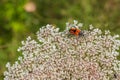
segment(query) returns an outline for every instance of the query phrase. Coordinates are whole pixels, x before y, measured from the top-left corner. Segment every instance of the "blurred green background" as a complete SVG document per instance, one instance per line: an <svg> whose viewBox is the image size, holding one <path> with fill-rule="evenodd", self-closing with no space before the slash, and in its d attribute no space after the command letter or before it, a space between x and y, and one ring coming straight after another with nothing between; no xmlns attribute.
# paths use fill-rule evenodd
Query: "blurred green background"
<svg viewBox="0 0 120 80"><path fill-rule="evenodd" d="M48 24L48 23L51 24L55 25L59 27L61 31L65 29L65 24L66 22L74 20L74 19L80 21L78 22L84 23L84 28L87 29L88 27L88 25L93 24L93 26L97 27L103 30L108 29L114 34L120 34L120 0L58 0L60 1L56 0L1 0L0 3L0 80L3 80L3 72L6 70L5 65L7 62L11 62L13 64L14 62L21 53L18 53L17 50L18 47L21 46L21 41L26 39L25 38L28 36L34 36L36 31L42 26Z"/></svg>

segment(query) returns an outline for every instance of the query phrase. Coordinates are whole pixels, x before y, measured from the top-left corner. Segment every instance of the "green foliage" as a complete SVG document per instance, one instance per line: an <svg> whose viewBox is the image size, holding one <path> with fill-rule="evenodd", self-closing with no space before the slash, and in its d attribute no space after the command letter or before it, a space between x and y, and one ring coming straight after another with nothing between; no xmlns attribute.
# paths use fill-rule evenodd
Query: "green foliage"
<svg viewBox="0 0 120 80"><path fill-rule="evenodd" d="M49 23L50 24L57 25L61 30L65 29L64 25L66 21L71 21L75 19L81 22L86 24L85 26L84 24L84 29L87 29L86 25L87 26L91 24L93 24L93 26L101 28L102 30L109 29L110 29L112 33L117 34L115 33L120 34L120 0L76 0L32 0L1 0L0 5L0 79L3 79L3 72L5 69L5 65L8 61L12 63L13 62L16 60L18 55L21 55L17 51L18 46L20 46L20 42L22 39L23 41L25 37L29 35L33 35L39 28L40 27ZM29 12L25 10L25 5L31 1L33 1L36 7L36 10L32 12Z"/></svg>

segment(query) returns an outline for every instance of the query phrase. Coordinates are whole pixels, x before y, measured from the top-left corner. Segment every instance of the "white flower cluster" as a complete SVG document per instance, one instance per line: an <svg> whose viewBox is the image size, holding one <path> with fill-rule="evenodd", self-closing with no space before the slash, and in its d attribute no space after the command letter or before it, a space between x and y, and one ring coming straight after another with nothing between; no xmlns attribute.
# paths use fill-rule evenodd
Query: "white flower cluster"
<svg viewBox="0 0 120 80"><path fill-rule="evenodd" d="M67 23L67 27L66 28L63 32L59 32L59 28L54 28L54 26L50 25L45 26L41 28L40 29L37 33L37 40L32 40L29 36L26 41L22 41L23 46L18 49L18 51L22 51L23 55L23 56L18 58L18 61L14 62L16 63L12 65L9 64L11 63L7 63L6 66L9 69L3 73L5 77L4 80L119 80L120 78L120 61L116 58L119 54L118 49L119 51L120 43L119 36L117 35L111 36L109 31L105 31L105 33L104 33L99 29L95 29L91 24L89 30L84 30L84 36L78 37L74 36L68 36L70 35L69 30L72 26L78 27L78 28L82 27L82 23L78 23L77 21L74 21L74 23Z"/></svg>

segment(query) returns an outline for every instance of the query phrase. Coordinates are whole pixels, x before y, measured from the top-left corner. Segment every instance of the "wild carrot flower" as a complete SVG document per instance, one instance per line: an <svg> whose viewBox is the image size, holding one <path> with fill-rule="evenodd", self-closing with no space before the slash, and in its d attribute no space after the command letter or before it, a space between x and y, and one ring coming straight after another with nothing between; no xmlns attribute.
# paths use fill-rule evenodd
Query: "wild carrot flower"
<svg viewBox="0 0 120 80"><path fill-rule="evenodd" d="M37 40L32 39L29 35L26 41L22 41L22 47L18 47L20 48L17 50L22 52L23 56L19 57L17 61L12 65L9 63L6 64L7 69L8 70L4 72L4 76L5 76L4 80L111 80L115 79L118 80L120 76L120 61L116 58L119 54L118 49L119 51L120 43L119 36L117 35L111 36L110 31L108 31L102 32L99 28L94 28L91 24L89 29L88 30L84 30L84 36L82 37L70 36L69 34L69 30L72 26L76 26L79 28L81 28L83 24L76 21L73 22L75 23L67 23L66 29L62 32L59 32L59 28L54 28L54 26L48 24L48 25L42 27L37 33Z"/></svg>
<svg viewBox="0 0 120 80"><path fill-rule="evenodd" d="M35 12L36 8L36 4L33 2L29 2L25 4L24 8L26 12Z"/></svg>

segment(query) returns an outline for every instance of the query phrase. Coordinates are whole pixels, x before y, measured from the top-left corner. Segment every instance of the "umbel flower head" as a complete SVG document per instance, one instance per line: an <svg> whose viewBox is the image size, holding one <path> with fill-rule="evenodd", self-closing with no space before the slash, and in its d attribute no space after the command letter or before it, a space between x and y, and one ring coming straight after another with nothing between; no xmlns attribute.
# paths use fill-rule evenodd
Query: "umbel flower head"
<svg viewBox="0 0 120 80"><path fill-rule="evenodd" d="M19 57L17 61L12 65L11 66L10 63L6 63L7 71L4 72L4 80L119 80L120 78L120 61L116 58L119 54L118 49L119 51L120 43L119 36L117 35L111 36L109 31L105 31L104 34L100 29L96 28L93 28L92 24L88 30L84 30L84 36L76 37L78 36L70 35L69 30L70 28L74 26L78 28L82 27L82 23L77 23L79 22L75 21L72 23L67 23L66 29L62 32L59 32L59 28L54 28L54 26L50 25L43 26L37 33L37 40L33 39L30 38L32 37L28 37L26 41L22 41L22 47L18 47L20 48L17 50L22 52L23 56Z"/></svg>

